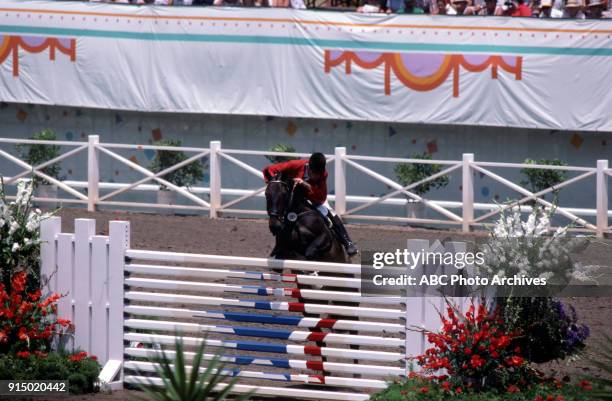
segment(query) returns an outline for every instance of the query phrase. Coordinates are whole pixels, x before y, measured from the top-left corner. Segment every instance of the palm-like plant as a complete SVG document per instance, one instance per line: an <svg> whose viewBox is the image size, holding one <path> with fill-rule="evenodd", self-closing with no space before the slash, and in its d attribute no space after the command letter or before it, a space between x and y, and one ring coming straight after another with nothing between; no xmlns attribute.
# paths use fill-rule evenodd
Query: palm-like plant
<svg viewBox="0 0 612 401"><path fill-rule="evenodd" d="M225 401L239 378L234 376L221 390L215 389L228 375L223 370L225 365L222 361L222 355L217 353L204 364L206 345L205 339L199 344L195 353L190 367L185 364L184 345L182 337L177 336L175 343L175 354L174 358L169 357L165 350L160 347L160 353L158 357L150 358L151 362L155 363L156 376L160 378L164 385L158 387L150 378L145 384L138 384L139 388L145 392L148 398L136 396L139 400L154 401ZM252 395L251 393L232 398L233 400L240 401L246 400Z"/></svg>
<svg viewBox="0 0 612 401"><path fill-rule="evenodd" d="M595 355L590 355L589 357L590 363L603 371L604 375L603 377L589 377L588 379L595 385L593 391L589 392L589 396L593 399L605 401L612 401L612 336L606 335L604 341L599 341L594 348L598 350Z"/></svg>

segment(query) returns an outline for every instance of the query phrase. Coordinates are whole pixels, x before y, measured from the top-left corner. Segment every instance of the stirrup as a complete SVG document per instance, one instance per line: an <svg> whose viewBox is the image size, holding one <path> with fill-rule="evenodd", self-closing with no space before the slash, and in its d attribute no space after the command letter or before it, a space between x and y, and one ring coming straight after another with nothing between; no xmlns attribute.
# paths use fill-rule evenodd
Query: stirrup
<svg viewBox="0 0 612 401"><path fill-rule="evenodd" d="M358 249L354 243L350 241L347 241L344 245L345 250L349 256L353 256L357 254L359 252Z"/></svg>

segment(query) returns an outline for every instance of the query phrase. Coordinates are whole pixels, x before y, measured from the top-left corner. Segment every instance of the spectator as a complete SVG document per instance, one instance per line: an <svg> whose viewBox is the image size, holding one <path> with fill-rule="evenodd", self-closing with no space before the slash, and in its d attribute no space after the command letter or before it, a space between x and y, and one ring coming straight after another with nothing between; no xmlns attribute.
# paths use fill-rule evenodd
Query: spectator
<svg viewBox="0 0 612 401"><path fill-rule="evenodd" d="M360 13L377 13L381 12L381 8L379 2L375 0L365 0L363 4L359 7L358 7L356 11Z"/></svg>
<svg viewBox="0 0 612 401"><path fill-rule="evenodd" d="M242 1L240 0L214 0L213 6L242 6Z"/></svg>
<svg viewBox="0 0 612 401"><path fill-rule="evenodd" d="M580 19L584 19L585 17L584 13L581 10L582 5L576 0L566 0L566 1L562 17L563 18Z"/></svg>
<svg viewBox="0 0 612 401"><path fill-rule="evenodd" d="M387 4L388 4L387 13L410 14L423 14L426 12L422 8L415 5L415 0L403 0L403 2L398 9L392 9L392 0L389 0Z"/></svg>
<svg viewBox="0 0 612 401"><path fill-rule="evenodd" d="M474 8L468 5L468 1L466 0L452 0L452 10L447 10L447 14L452 15L474 15Z"/></svg>
<svg viewBox="0 0 612 401"><path fill-rule="evenodd" d="M477 9L475 14L482 16L489 16L502 15L502 13L501 8L497 6L497 0L485 0L484 6L480 5Z"/></svg>
<svg viewBox="0 0 612 401"><path fill-rule="evenodd" d="M431 15L446 15L447 13L447 5L445 0L435 0L430 10Z"/></svg>
<svg viewBox="0 0 612 401"><path fill-rule="evenodd" d="M590 19L594 19L611 18L612 16L610 12L605 10L605 4L600 0L592 0L588 2L587 17Z"/></svg>
<svg viewBox="0 0 612 401"><path fill-rule="evenodd" d="M403 0L387 0L386 5L387 13L398 13L401 8L402 10L403 4Z"/></svg>
<svg viewBox="0 0 612 401"><path fill-rule="evenodd" d="M552 0L541 0L540 5L539 18L552 18L551 14L552 12Z"/></svg>
<svg viewBox="0 0 612 401"><path fill-rule="evenodd" d="M513 17L530 17L532 16L532 12L531 8L527 5L526 5L524 0L516 0L516 4L512 2L512 7L508 7L512 11L508 14Z"/></svg>

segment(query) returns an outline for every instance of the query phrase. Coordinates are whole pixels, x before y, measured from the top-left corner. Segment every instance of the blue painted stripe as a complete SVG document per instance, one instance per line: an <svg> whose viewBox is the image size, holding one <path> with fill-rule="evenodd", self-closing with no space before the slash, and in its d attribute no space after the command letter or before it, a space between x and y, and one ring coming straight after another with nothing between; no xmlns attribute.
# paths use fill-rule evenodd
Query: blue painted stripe
<svg viewBox="0 0 612 401"><path fill-rule="evenodd" d="M251 285L243 285L240 287L246 290L255 290L257 295L264 296L265 296L269 295L266 287L257 286Z"/></svg>
<svg viewBox="0 0 612 401"><path fill-rule="evenodd" d="M247 336L262 337L266 338L287 339L291 336L291 331L284 330L270 329L259 328L243 327L221 326L217 326L219 327L232 329L236 335Z"/></svg>
<svg viewBox="0 0 612 401"><path fill-rule="evenodd" d="M263 314L250 314L246 313L224 312L220 312L224 314L225 318L230 321L248 322L268 324L273 324L290 325L297 326L303 318L295 316L278 316ZM216 312L209 312L212 313L218 313Z"/></svg>
<svg viewBox="0 0 612 401"><path fill-rule="evenodd" d="M578 48L562 47L528 46L492 44L467 44L449 43L443 44L435 43L389 42L329 39L322 39L298 37L248 35L221 35L170 33L110 31L86 29L1 25L0 32L9 34L52 35L90 37L94 37L156 41L205 42L228 43L244 43L262 45L282 45L336 48L355 50L414 51L466 53L509 54L536 54L586 56L612 56L612 48L597 47L591 48L584 47Z"/></svg>
<svg viewBox="0 0 612 401"><path fill-rule="evenodd" d="M250 342L244 341L235 342L237 346L236 349L250 351L268 352L279 353L287 353L287 349L286 345L269 343Z"/></svg>
<svg viewBox="0 0 612 401"><path fill-rule="evenodd" d="M272 307L271 302L267 301L242 301L245 302L252 302L255 304L254 308L257 309L272 310Z"/></svg>
<svg viewBox="0 0 612 401"><path fill-rule="evenodd" d="M285 359L273 358L259 358L243 356L232 356L235 358L234 364L247 365L253 364L256 358L261 361L269 361L272 366L280 368L290 368L289 360ZM261 363L257 363L257 365L266 365Z"/></svg>

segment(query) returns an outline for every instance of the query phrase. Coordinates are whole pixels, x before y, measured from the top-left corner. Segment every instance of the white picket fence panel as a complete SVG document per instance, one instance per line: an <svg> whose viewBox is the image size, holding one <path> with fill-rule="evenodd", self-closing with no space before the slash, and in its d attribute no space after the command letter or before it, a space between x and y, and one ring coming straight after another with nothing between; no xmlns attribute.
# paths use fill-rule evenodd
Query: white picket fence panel
<svg viewBox="0 0 612 401"><path fill-rule="evenodd" d="M155 348L137 348L135 343L173 345L177 329L184 333L186 345L196 345L203 340L203 333L239 336L239 340L206 338L207 345L227 350L285 354L287 359L265 356L223 354L225 362L249 366L237 374L245 379L270 381L270 385L239 384L235 392L256 390L256 394L323 400L366 400L367 392L354 392L360 388L371 392L385 387L385 378L403 376L413 367L406 356L420 355L428 345L425 338L415 327L436 331L441 327L437 311L443 307L443 299L431 297L366 297L355 291L359 289L360 265L140 250L130 249L130 223L126 221L110 221L108 236L96 235L96 222L91 219L75 219L74 233L61 233L61 217L52 217L42 222L41 276L47 285L44 292L59 292L65 296L59 301L58 315L72 320L76 324L72 347L97 356L103 365L100 381L112 388L121 388L124 383L137 383L144 380L137 372L152 371L153 365L148 362L134 359L155 356L160 352ZM273 288L281 283L342 287L348 292L321 289ZM295 384L325 384L330 390L287 387L274 384L280 381ZM271 286L238 285L225 282L230 278L271 282ZM406 247L415 252L430 248L428 240L409 240ZM290 368L289 374L251 370L259 367ZM308 275L314 271L355 275L347 278ZM334 314L333 319L290 314L291 313ZM317 299L334 299L345 304L319 304L310 302ZM269 297L273 300L232 298L228 295ZM305 374L304 370L324 370L331 375ZM289 330L270 329L270 324L291 325ZM451 243L450 247L458 251L465 250L465 243ZM285 311L280 315L261 315L262 310ZM277 269L302 270L302 274L279 273ZM317 327L336 330L321 334L316 332ZM319 356L334 358L329 361L312 361ZM213 324L194 322L202 319L211 319ZM337 374L359 374L361 377L344 377ZM199 309L216 305L215 310ZM240 326L241 322L251 322L250 326ZM324 345L309 345L322 340ZM228 370L227 375L235 375L235 370ZM188 352L185 357L189 360L194 356ZM236 306L247 312L236 312Z"/></svg>
<svg viewBox="0 0 612 401"><path fill-rule="evenodd" d="M357 155L347 155L345 147L336 147L333 155L327 155L328 161L334 168L334 194L328 197L337 213L346 219L373 222L418 223L460 227L465 232L490 225L492 219L504 209L520 204L523 211L530 212L532 200L546 208L552 207L542 196L558 190L571 190L572 184L595 178L594 192L596 201L594 207L556 207L553 212L578 226L572 230L594 233L600 237L612 232L609 219L612 214L608 200L608 184L611 171L608 160L598 160L594 167L561 166L477 161L472 153L463 154L461 160L427 160ZM133 144L101 143L98 135L90 135L87 142L26 140L0 137L0 144L26 144L57 145L69 148L65 153L47 162L33 166L0 148L0 157L23 168L22 172L11 177L0 172L9 186L32 173L59 188L72 197L35 198L36 201L43 202L86 205L90 212L99 207L142 208L155 210L206 211L212 219L222 215L266 215L265 210L240 207L240 203L250 199L264 197L264 184L256 188L226 188L222 184L223 163L228 163L262 180L261 170L239 159L244 156L288 156L307 157L307 154L221 148L221 141L211 141L208 148L190 147L175 147ZM542 169L572 172L578 175L554 186L535 193L491 170L492 169ZM443 166L443 170L418 182L404 186L363 164L364 162L437 164ZM179 150L188 154L188 159L156 174L120 154L121 150L143 151L148 150ZM474 186L473 177L476 172L520 194L522 198L502 207L494 203L474 203ZM163 179L164 175L205 156L209 157L210 178L208 187L179 187ZM432 200L413 192L418 185L455 172L460 173L462 185L461 199L454 201ZM43 173L42 169L50 164L61 161L87 150L87 181L57 180ZM400 217L390 214L363 214L362 211L373 206L387 205L404 206L409 202L419 202L443 218L424 218ZM351 195L347 183L347 172L350 168L392 189L383 196L369 196ZM100 182L100 166L102 155L142 174L143 178L127 183ZM163 185L190 204L166 204L116 200L117 196L135 191L157 191ZM482 212L478 217L475 212Z"/></svg>

